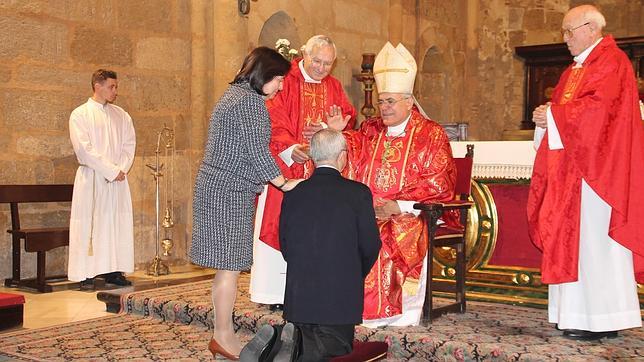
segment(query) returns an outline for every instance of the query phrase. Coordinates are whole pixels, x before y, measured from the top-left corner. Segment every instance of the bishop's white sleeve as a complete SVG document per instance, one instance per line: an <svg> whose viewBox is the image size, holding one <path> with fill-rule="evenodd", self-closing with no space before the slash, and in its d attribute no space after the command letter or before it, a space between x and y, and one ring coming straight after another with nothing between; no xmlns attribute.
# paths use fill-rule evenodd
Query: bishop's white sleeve
<svg viewBox="0 0 644 362"><path fill-rule="evenodd" d="M122 172L127 173L133 164L135 152L136 144L135 130L134 129L132 120L130 116L126 112L126 124L123 129L123 140L121 154L119 158L118 165Z"/></svg>
<svg viewBox="0 0 644 362"><path fill-rule="evenodd" d="M412 206L418 202L412 201L400 200L396 200L397 203L402 213L411 213L415 215L415 216L419 216L421 212L421 210L415 209Z"/></svg>
<svg viewBox="0 0 644 362"><path fill-rule="evenodd" d="M69 123L70 137L74 151L78 159L81 164L91 168L97 172L108 181L112 181L118 176L120 169L118 165L114 164L103 155L96 151L91 143L86 125L80 114L72 113Z"/></svg>

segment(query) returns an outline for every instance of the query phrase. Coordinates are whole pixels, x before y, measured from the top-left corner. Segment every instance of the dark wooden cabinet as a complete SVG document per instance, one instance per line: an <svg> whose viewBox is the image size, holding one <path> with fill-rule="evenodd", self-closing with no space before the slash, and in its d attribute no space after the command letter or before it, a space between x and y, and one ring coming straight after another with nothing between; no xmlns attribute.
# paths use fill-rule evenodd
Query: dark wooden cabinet
<svg viewBox="0 0 644 362"><path fill-rule="evenodd" d="M521 129L534 129L534 124L531 120L533 109L551 99L552 92L558 81L561 74L572 61L572 57L564 43L516 47L515 52L525 63L524 117L521 123ZM640 95L644 94L644 80L644 36L615 39L617 44L631 59L640 87Z"/></svg>

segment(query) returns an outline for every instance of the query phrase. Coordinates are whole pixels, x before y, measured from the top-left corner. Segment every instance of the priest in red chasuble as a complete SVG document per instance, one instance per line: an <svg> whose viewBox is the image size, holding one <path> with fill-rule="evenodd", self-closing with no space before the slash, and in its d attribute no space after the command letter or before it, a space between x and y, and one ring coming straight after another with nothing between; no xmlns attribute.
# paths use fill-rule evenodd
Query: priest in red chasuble
<svg viewBox="0 0 644 362"><path fill-rule="evenodd" d="M612 36L601 34L606 22L602 14L593 6L583 5L572 9L564 16L562 27L563 38L575 62L563 73L553 94L552 103L543 105L534 110L536 156L528 202L528 216L531 236L534 242L543 252L542 281L549 284L549 321L556 324L567 338L588 340L617 336L617 330L642 327L636 280L644 283L644 187L644 134L639 112L636 81L632 66L625 53L618 48Z"/></svg>
<svg viewBox="0 0 644 362"><path fill-rule="evenodd" d="M270 148L284 176L288 178L309 178L315 168L308 155L309 141L313 134L329 122L340 121L348 121L347 128L352 128L355 123L356 111L349 102L341 83L330 74L336 55L336 46L328 36L316 35L308 40L303 50L303 58L294 60L290 71L285 78L282 91L274 98L267 103L272 125L272 132ZM252 301L271 305L282 304L285 287L286 264L279 250L278 226L282 199L282 192L269 185L259 200L255 226L254 263L251 272L250 292Z"/></svg>
<svg viewBox="0 0 644 362"><path fill-rule="evenodd" d="M374 64L374 74L379 95L377 103L380 110L380 116L366 120L357 131L344 131L349 150L350 164L347 176L366 184L372 190L382 243L379 257L365 281L364 324L368 326L392 325L401 326L418 324L421 316L426 279L423 271L427 266L427 231L425 223L413 206L416 202L445 201L453 199L456 174L456 170L447 136L442 127L419 111L412 93L417 70L415 60L401 43L396 48L387 42L376 58Z"/></svg>

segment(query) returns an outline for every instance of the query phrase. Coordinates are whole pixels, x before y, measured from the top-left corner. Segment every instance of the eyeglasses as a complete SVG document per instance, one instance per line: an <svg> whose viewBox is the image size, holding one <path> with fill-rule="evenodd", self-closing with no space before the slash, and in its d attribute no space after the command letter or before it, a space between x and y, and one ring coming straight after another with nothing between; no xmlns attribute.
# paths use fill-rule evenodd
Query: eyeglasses
<svg viewBox="0 0 644 362"><path fill-rule="evenodd" d="M333 64L333 61L329 62L327 61L323 61L317 58L312 58L311 61L314 65L318 66L322 66L326 68L330 68Z"/></svg>
<svg viewBox="0 0 644 362"><path fill-rule="evenodd" d="M389 98L382 100L379 99L376 103L379 107L382 107L386 105L388 106L392 106L396 103L403 100L409 99L411 97L406 97L398 99L390 98Z"/></svg>
<svg viewBox="0 0 644 362"><path fill-rule="evenodd" d="M570 29L561 29L561 31L562 37L566 36L569 38L573 36L574 34L573 35L574 30L576 30L591 23L587 22L586 23Z"/></svg>

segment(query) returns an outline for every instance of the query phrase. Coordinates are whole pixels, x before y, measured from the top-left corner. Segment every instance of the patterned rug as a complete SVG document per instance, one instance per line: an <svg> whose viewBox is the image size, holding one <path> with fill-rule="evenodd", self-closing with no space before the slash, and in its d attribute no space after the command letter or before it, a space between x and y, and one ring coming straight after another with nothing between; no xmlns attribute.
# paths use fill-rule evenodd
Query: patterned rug
<svg viewBox="0 0 644 362"><path fill-rule="evenodd" d="M207 349L207 344L212 335L211 331L193 326L165 322L155 319L126 314L120 314L85 321L32 330L24 330L7 334L0 334L0 361L206 361L212 360L212 356ZM241 330L240 335L245 342L254 336Z"/></svg>
<svg viewBox="0 0 644 362"><path fill-rule="evenodd" d="M211 360L206 348L212 326L212 310L210 298L210 280L128 294L122 298L123 314L49 328L22 331L1 335L0 348L0 360L69 360L73 359L94 360L164 360ZM563 361L644 360L644 330L639 329L622 332L619 338L602 340L597 342L579 342L566 339L546 321L546 310L481 302L468 302L468 311L464 314L449 314L439 318L429 327L396 328L392 327L373 329L357 327L357 338L362 340L385 341L390 345L387 361L535 361L554 360ZM281 315L248 300L248 275L242 275L240 292L233 318L239 334L244 341L250 339L255 331L264 324L282 323Z"/></svg>

